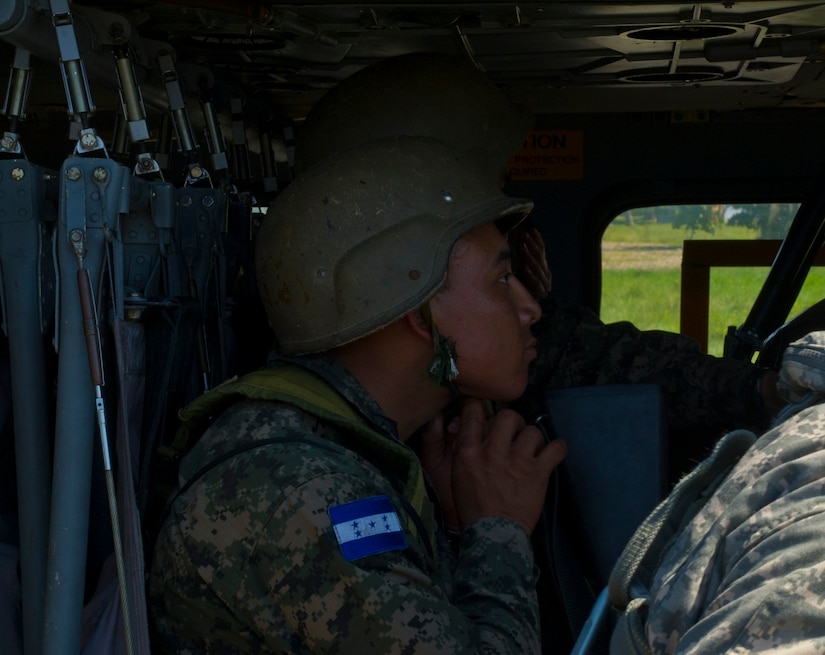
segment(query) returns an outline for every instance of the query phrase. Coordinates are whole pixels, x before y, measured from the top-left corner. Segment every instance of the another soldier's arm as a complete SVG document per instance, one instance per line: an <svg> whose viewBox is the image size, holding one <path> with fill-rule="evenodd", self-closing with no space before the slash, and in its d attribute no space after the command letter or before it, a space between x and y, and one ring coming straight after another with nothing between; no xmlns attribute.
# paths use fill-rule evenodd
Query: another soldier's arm
<svg viewBox="0 0 825 655"><path fill-rule="evenodd" d="M542 394L545 389L592 385L649 382L659 384L668 398L670 424L682 428L702 428L717 431L737 427L745 427L761 431L767 427L769 417L781 408L781 400L776 396L775 377L748 364L709 356L701 353L695 341L678 334L659 331L641 331L628 322L605 324L591 311L583 307L567 306L548 296L551 289L551 276L540 231L527 220L509 232L508 237L514 252L514 272L536 298L542 300L543 318L533 329L539 340L539 356L533 367L532 383L522 402L515 407L525 416L532 417L542 413Z"/></svg>
<svg viewBox="0 0 825 655"><path fill-rule="evenodd" d="M543 302L543 317L533 330L539 340L539 355L531 370L531 382L523 401L515 407L528 418L542 412L542 396L544 389L603 384L642 383L659 383L667 397L670 424L684 428L724 429L744 427L760 431L767 426L769 417L756 383L765 373L752 364L719 358L702 353L694 340L679 334L660 331L641 331L628 322L604 324L587 308L567 306L551 298Z"/></svg>
<svg viewBox="0 0 825 655"><path fill-rule="evenodd" d="M670 542L652 584L646 631L653 652L687 654L768 652L779 654L822 652L825 641L825 555L822 548L822 535L825 530L825 405L817 405L801 412L764 435L744 455L697 514Z"/></svg>

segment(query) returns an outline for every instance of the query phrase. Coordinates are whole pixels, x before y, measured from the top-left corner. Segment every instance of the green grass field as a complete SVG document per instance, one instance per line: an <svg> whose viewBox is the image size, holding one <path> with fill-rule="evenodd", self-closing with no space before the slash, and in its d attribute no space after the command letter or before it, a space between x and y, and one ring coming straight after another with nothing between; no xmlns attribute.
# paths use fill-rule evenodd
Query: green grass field
<svg viewBox="0 0 825 655"><path fill-rule="evenodd" d="M678 263L681 245L687 234L684 230L673 229L669 224L645 224L636 226L614 225L605 232L601 316L605 322L629 320L642 329L660 329L678 332L680 319L680 271ZM768 268L723 268L711 269L709 336L708 352L717 355L722 354L724 336L729 325L742 325L768 273ZM825 268L813 268L791 312L792 316L825 296ZM742 228L725 227L714 234L698 233L694 238L728 239L755 238L755 232ZM611 244L641 244L648 244L648 248L612 253L608 250ZM668 249L650 249L649 244L672 247ZM669 255L663 263L663 254ZM665 268L652 268L657 265Z"/></svg>

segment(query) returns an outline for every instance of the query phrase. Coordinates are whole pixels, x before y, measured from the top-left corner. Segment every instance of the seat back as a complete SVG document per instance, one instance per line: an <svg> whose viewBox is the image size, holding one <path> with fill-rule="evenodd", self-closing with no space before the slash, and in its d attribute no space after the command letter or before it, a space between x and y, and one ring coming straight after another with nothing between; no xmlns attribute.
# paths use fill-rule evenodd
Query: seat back
<svg viewBox="0 0 825 655"><path fill-rule="evenodd" d="M667 468L667 434L662 395L659 385L646 384L596 386L551 390L546 395L546 407L555 434L569 445L560 483L561 502L566 505L564 514L571 518L578 533L581 549L575 549L586 558L585 567L598 590L606 585L612 568L635 529L666 494L668 481Z"/></svg>

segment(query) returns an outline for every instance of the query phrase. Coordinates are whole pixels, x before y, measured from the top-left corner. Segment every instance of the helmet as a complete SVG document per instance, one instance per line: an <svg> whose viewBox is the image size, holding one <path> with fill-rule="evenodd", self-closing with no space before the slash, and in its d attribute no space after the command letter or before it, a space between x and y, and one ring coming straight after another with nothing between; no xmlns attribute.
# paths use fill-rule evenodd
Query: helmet
<svg viewBox="0 0 825 655"><path fill-rule="evenodd" d="M505 221L510 228L532 209L531 201L508 197L441 142L424 137L393 137L369 142L326 158L300 175L271 203L258 235L256 247L256 269L263 305L283 353L298 354L328 350L376 331L427 301L445 281L449 254L457 238L477 226L492 221Z"/></svg>
<svg viewBox="0 0 825 655"><path fill-rule="evenodd" d="M296 135L295 172L299 173L315 162L335 152L377 138L400 135L432 137L443 141L459 152L466 154L496 183L508 159L525 138L533 123L532 113L525 107L515 104L482 73L462 58L434 53L414 53L383 60L352 75L324 95L310 112Z"/></svg>

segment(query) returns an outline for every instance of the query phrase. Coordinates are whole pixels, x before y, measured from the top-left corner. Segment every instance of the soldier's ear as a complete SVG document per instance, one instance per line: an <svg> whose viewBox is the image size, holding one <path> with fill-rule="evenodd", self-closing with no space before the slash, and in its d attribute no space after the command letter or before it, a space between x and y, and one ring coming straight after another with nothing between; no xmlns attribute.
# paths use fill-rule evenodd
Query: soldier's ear
<svg viewBox="0 0 825 655"><path fill-rule="evenodd" d="M406 314L404 318L410 328L415 334L423 339L428 343L432 343L433 337L432 333L431 322L423 310L420 308Z"/></svg>

